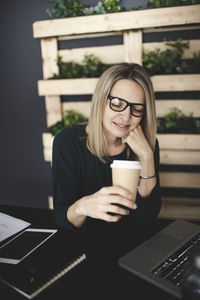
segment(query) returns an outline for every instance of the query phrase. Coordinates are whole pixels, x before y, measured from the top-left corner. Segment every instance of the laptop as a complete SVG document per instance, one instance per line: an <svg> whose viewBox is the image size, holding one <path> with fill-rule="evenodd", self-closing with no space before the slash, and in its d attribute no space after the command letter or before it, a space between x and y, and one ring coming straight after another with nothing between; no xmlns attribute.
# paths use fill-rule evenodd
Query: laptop
<svg viewBox="0 0 200 300"><path fill-rule="evenodd" d="M144 242L134 249L120 258L118 262L121 267L160 288L172 295L178 298L182 297L181 291L184 269L187 262L191 255L191 252L194 247L200 246L200 225L181 220L176 220L148 240Z"/></svg>

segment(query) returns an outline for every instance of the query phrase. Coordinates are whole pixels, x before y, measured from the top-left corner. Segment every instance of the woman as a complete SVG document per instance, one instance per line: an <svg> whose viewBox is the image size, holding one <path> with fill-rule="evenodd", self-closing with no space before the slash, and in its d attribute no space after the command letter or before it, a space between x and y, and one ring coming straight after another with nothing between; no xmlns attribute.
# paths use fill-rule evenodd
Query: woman
<svg viewBox="0 0 200 300"><path fill-rule="evenodd" d="M159 147L156 138L156 122L154 93L150 79L144 68L137 64L120 63L111 67L102 74L98 82L92 98L90 115L88 124L82 125L69 129L64 130L55 137L53 147L53 184L54 210L56 219L61 228L79 231L91 230L95 232L95 228L106 229L111 228L115 231L116 226L108 224L118 224L118 228L127 225L131 231L131 224L141 224L148 223L155 219L160 211L161 201L159 187L159 177L158 173L159 163ZM130 193L121 187L112 186L112 178L110 165L114 159L122 159L139 160L142 166L141 179L139 183L136 204L132 202Z"/></svg>

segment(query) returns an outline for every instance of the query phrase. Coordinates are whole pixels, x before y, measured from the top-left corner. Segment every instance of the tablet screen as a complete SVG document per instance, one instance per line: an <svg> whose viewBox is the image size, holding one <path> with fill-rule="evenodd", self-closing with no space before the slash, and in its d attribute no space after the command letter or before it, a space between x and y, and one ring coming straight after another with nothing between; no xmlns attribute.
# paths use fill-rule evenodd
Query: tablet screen
<svg viewBox="0 0 200 300"><path fill-rule="evenodd" d="M15 264L17 263L24 258L35 249L45 241L53 234L54 234L56 230L50 230L28 229L23 232L10 241L0 248L0 262L14 263Z"/></svg>

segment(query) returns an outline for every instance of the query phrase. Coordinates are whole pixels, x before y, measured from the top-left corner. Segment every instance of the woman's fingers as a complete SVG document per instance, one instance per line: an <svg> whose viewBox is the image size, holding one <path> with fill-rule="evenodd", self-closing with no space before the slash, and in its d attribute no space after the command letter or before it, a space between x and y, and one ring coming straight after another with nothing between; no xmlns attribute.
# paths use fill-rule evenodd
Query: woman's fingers
<svg viewBox="0 0 200 300"><path fill-rule="evenodd" d="M118 206L113 204L112 206L112 204L108 206L107 207L108 212L113 213L119 215L127 215L129 214L129 210L125 209L127 208L122 208Z"/></svg>
<svg viewBox="0 0 200 300"><path fill-rule="evenodd" d="M100 192L104 195L121 195L123 197L131 200L132 198L132 194L130 192L123 188L119 186L108 186L110 187L105 187L100 190Z"/></svg>
<svg viewBox="0 0 200 300"><path fill-rule="evenodd" d="M121 220L121 216L120 215L116 215L112 216L114 215L105 214L100 218L103 220L109 222L115 222L119 221L120 218Z"/></svg>
<svg viewBox="0 0 200 300"><path fill-rule="evenodd" d="M136 204L131 200L133 199L129 200L128 200L118 195L113 195L109 197L109 203L114 204L114 203L119 204L126 207L131 209L135 209L136 208Z"/></svg>
<svg viewBox="0 0 200 300"><path fill-rule="evenodd" d="M111 205L113 204L106 206L106 208L107 212L105 212L101 215L101 219L102 219L108 222L115 222L119 221L119 220L123 215L127 215L129 214L129 210L128 210L124 208L122 208L116 205Z"/></svg>
<svg viewBox="0 0 200 300"><path fill-rule="evenodd" d="M132 194L123 188L118 186L109 186L111 187L106 187L102 189L101 188L102 193L100 196L105 204L110 204L114 203L122 205L131 209L135 209L137 207L135 203L132 200Z"/></svg>

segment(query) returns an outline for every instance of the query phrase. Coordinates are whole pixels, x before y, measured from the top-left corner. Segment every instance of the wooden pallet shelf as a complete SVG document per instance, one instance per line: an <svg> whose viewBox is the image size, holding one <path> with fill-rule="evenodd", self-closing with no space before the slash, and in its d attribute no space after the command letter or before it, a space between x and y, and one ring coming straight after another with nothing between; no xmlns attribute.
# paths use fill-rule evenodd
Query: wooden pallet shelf
<svg viewBox="0 0 200 300"><path fill-rule="evenodd" d="M90 101L62 102L60 96L67 95L91 95L96 85L98 78L66 79L48 79L55 74L59 74L57 63L57 57L62 55L62 60L67 62L72 60L81 63L85 54L94 54L104 63L112 64L120 62L133 62L142 64L142 57L145 52L157 49L166 50L166 44L162 42L143 43L143 34L149 32L180 31L200 28L200 5L185 6L142 10L108 14L40 21L33 24L33 36L41 40L41 50L43 69L43 79L38 81L38 94L45 97L47 127L61 120L66 110L72 109L83 114L88 118L90 107ZM160 146L160 159L162 165L182 165L195 166L200 165L200 139L198 134L164 134L157 134ZM155 92L177 92L200 91L200 74L177 75L161 75L151 76ZM163 197L163 205L159 217L194 219L200 218L200 198L188 199L175 197ZM160 171L161 187L166 188L179 188L200 189L200 173ZM179 99L171 100L166 98L165 100L156 100L157 117L161 117L168 112L171 107L178 107L186 115L193 113L194 117L200 118L200 99ZM122 35L122 44L118 45L86 47L71 49L58 49L58 41L78 39L113 36ZM43 133L44 159L51 163L53 137L47 133ZM184 49L183 59L192 59L193 53L200 50L200 39L193 40L189 40L190 49Z"/></svg>
<svg viewBox="0 0 200 300"><path fill-rule="evenodd" d="M33 25L34 38L44 38L57 36L72 35L91 33L107 32L137 29L145 28L158 27L171 26L187 24L199 24L200 9L200 5L188 5L190 6L185 6L164 8L150 9L138 11L123 12L117 13L99 15L87 16L72 18L49 20L35 22Z"/></svg>

